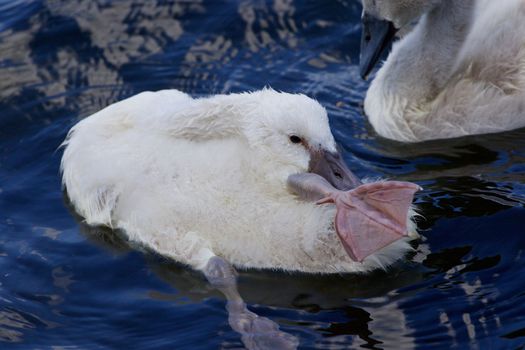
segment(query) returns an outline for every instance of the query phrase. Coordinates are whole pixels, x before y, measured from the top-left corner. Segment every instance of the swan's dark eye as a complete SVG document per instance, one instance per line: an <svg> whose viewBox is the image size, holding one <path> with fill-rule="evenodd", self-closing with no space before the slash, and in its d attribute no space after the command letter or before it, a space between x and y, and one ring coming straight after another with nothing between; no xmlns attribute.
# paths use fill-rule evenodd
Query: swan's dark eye
<svg viewBox="0 0 525 350"><path fill-rule="evenodd" d="M290 135L289 138L290 142L297 144L302 142L302 139L298 136L294 135Z"/></svg>

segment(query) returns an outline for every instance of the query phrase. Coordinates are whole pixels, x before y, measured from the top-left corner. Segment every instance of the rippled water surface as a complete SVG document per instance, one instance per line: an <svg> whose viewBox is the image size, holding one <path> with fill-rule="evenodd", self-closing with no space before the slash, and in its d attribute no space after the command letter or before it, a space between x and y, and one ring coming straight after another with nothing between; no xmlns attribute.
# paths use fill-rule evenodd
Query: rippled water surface
<svg viewBox="0 0 525 350"><path fill-rule="evenodd" d="M355 1L229 0L142 0L0 0L0 348L22 349L191 349L242 348L241 336L230 328L222 294L210 288L201 275L157 256L131 248L112 231L86 228L71 212L61 190L59 170L61 151L57 149L70 127L79 120L113 102L144 90L178 88L194 95L258 89L268 85L279 90L303 92L318 99L329 110L331 125L351 167L360 176L379 176L416 182L425 188L416 199L426 219L419 221L424 239L418 244L418 253L386 272L365 276L336 276L326 277L247 271L240 274L239 289L251 310L278 323L282 330L300 339L300 348L439 349L523 349L525 342L525 131L408 146L378 139L365 122L360 108L368 83L359 80L356 63L358 58L360 5Z"/></svg>

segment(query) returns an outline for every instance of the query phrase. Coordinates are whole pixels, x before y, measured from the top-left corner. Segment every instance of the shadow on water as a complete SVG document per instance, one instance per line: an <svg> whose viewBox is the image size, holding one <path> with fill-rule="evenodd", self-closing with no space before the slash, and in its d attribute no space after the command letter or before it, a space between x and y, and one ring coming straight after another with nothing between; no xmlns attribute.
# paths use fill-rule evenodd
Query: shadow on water
<svg viewBox="0 0 525 350"><path fill-rule="evenodd" d="M362 155L366 160L375 161L386 164L403 164L411 166L405 168L406 174L419 181L429 180L442 177L473 176L497 180L524 180L524 172L512 171L512 164L521 164L525 158L523 150L525 146L525 129L502 133L470 136L455 139L430 141L414 144L405 144L385 139L379 138L376 143L368 145L369 154L366 153Z"/></svg>
<svg viewBox="0 0 525 350"><path fill-rule="evenodd" d="M250 270L246 271L239 271L238 288L241 296L248 305L249 310L261 316L268 317L279 323L280 327L291 334L298 335L298 327L313 327L325 337L346 336L357 336L371 346L381 342L374 339L373 331L369 329L370 313L363 308L354 305L354 299L380 297L402 287L422 281L424 273L413 268L408 270L406 264L402 267L398 265L387 272L378 272L364 276L322 276L315 276L292 273ZM224 296L209 285L201 273L157 255L153 252L145 252L147 265L160 279L174 288L172 293L150 291L149 297L162 302L173 303L180 303L181 298L193 303L201 303L211 299L224 300ZM124 237L107 228L91 227L81 224L82 231L90 241L118 254L122 254L137 247L127 242ZM317 322L308 320L310 316L303 316L304 320L283 319L283 313L288 315L291 311L305 315L318 315L319 313L338 314L339 321L326 320L325 328L317 329Z"/></svg>

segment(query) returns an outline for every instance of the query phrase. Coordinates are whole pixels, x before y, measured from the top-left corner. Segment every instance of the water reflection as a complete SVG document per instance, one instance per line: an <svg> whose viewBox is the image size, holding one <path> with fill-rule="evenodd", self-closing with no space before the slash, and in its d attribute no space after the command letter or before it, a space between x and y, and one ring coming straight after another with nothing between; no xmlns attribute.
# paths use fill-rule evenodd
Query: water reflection
<svg viewBox="0 0 525 350"><path fill-rule="evenodd" d="M367 308L359 308L352 306L352 299L380 298L398 288L418 282L423 278L423 272L414 267L402 264L387 272L377 272L371 275L363 276L344 275L338 276L316 276L262 271L241 271L239 275L238 290L244 300L255 313L263 305L264 312L279 310L302 310L314 314L322 313L337 314L337 319L348 319L343 322L329 322L326 329L318 327L318 322L311 323L307 321L289 320L284 323L312 327L326 338L321 343L337 345L337 336L357 335L360 343L372 344L377 343L372 334L380 338L385 337L391 342L398 344L408 344L406 337L408 331L400 332L399 340L392 338L392 326L404 327L402 310L397 307L397 303L390 303L385 299L383 307L372 310L374 318L370 318ZM152 253L148 259L150 269L165 282L173 286L177 294L168 294L155 291L148 292L150 297L161 301L179 303L181 299L187 299L198 303L210 298L224 298L222 294L210 286L201 273L175 263L160 259ZM105 248L115 252L122 252L127 243L124 237L106 228L95 228L79 223L89 239ZM352 338L344 337L343 342L352 342ZM389 327L383 328L388 323Z"/></svg>
<svg viewBox="0 0 525 350"><path fill-rule="evenodd" d="M480 341L489 335L491 330L504 328L497 320L500 311L492 305L502 296L494 281L498 270L505 270L500 256L496 255L482 257L474 255L472 247L464 246L444 249L428 255L421 265L405 263L395 267L386 273L380 272L367 276L315 276L258 271L242 271L239 277L239 291L254 312L260 312L266 317L286 312L286 319L278 318L283 329L289 325L293 335L297 327L311 329L315 335L311 341L319 346L364 346L372 348L416 348L419 342L430 344L436 342L438 348L454 344L463 344L465 337ZM201 274L149 254L148 267L166 283L174 287L176 293L172 294L151 290L148 295L156 301L180 303L184 299L198 304L210 298L223 299L222 295L209 286ZM96 230L95 236L86 225L84 232L108 249L116 249L121 252L126 243L124 238L115 243L115 235L109 230ZM441 324L445 332L438 335L429 328L422 328L418 323L424 320L424 324ZM471 306L466 309L460 294L465 296ZM471 272L490 272L471 278ZM430 306L427 300L429 294L434 296Z"/></svg>
<svg viewBox="0 0 525 350"><path fill-rule="evenodd" d="M222 294L211 288L199 274L127 243L121 233L77 224L63 206L58 169L60 156L56 149L73 123L117 100L147 89L178 88L195 95L254 89L269 85L282 90L308 93L328 108L332 128L350 166L361 177L386 177L419 182L425 189L416 199L424 217L419 223L424 237L415 248L417 252L385 273L362 276L318 276L248 271L240 272L239 291L251 310L278 323L281 330L300 338L302 348L442 349L447 348L518 348L525 345L523 275L525 242L523 235L525 184L525 130L407 146L377 138L362 116L361 103L368 83L358 78L359 18L361 10L358 1L305 2L288 0L252 0L234 1L174 0L150 1L128 0L20 0L0 2L0 241L0 342L19 348L77 347L86 348L194 348L207 338L209 348L241 348L241 337L230 328Z"/></svg>

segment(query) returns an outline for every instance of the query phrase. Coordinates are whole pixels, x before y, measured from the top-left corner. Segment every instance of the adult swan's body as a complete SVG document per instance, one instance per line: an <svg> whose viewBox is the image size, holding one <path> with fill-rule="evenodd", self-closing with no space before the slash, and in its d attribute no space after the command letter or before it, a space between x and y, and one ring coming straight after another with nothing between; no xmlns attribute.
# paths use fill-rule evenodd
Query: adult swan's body
<svg viewBox="0 0 525 350"><path fill-rule="evenodd" d="M361 56L361 75L366 76L376 63L380 54L397 29L406 29L415 20L421 17L413 29L395 44L391 53L371 84L365 100L365 111L373 127L381 136L399 141L412 142L477 134L498 132L525 127L525 2L521 0L363 0L363 36Z"/></svg>

